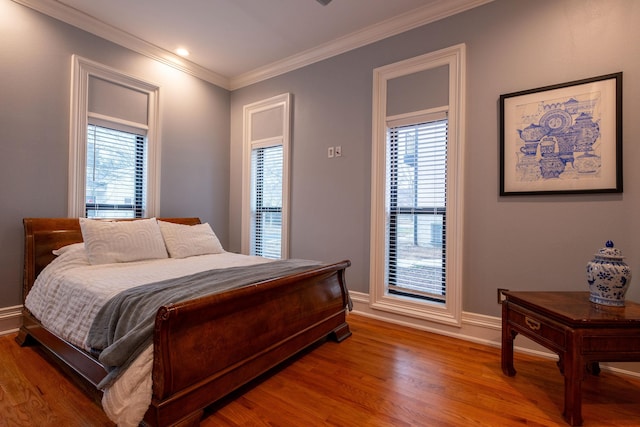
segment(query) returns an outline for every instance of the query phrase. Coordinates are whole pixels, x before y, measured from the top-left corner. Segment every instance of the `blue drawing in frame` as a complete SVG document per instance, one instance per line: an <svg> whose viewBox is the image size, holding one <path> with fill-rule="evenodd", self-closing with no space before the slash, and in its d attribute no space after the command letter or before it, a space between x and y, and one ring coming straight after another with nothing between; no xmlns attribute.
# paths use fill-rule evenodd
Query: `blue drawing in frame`
<svg viewBox="0 0 640 427"><path fill-rule="evenodd" d="M501 129L500 164L500 195L562 193L622 192L621 111L621 86L622 72L604 76L508 94L500 96Z"/></svg>

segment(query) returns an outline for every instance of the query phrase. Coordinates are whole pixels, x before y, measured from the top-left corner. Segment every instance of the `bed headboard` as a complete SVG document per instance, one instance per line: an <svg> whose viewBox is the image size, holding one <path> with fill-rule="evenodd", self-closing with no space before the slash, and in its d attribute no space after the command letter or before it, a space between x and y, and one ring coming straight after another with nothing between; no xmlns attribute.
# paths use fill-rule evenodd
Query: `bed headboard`
<svg viewBox="0 0 640 427"><path fill-rule="evenodd" d="M51 251L73 243L83 242L78 218L23 218L25 238L24 269L23 278L23 302L38 275L55 257ZM161 220L182 224L193 225L201 223L199 218L157 218ZM127 221L132 219L122 219Z"/></svg>

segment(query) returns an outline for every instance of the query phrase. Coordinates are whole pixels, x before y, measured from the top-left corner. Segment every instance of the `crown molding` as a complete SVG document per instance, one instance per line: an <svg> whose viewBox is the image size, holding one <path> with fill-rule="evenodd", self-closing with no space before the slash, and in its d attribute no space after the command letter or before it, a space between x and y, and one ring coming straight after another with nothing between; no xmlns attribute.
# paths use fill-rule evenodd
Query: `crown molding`
<svg viewBox="0 0 640 427"><path fill-rule="evenodd" d="M63 4L56 0L12 0L15 2L112 42L155 60L228 90L235 90L303 67L404 32L445 18L488 3L494 0L439 0L426 6L400 15L281 60L234 77L228 78L187 60L124 31L118 29L73 8Z"/></svg>
<svg viewBox="0 0 640 427"><path fill-rule="evenodd" d="M477 7L491 2L494 0L440 0L426 6L410 11L318 46L308 50L235 77L230 77L229 90L235 90L283 74L378 41Z"/></svg>
<svg viewBox="0 0 640 427"><path fill-rule="evenodd" d="M226 89L229 89L229 79L212 71L152 44L145 41L131 34L116 28L73 8L54 0L12 0L17 3L100 37L179 70Z"/></svg>

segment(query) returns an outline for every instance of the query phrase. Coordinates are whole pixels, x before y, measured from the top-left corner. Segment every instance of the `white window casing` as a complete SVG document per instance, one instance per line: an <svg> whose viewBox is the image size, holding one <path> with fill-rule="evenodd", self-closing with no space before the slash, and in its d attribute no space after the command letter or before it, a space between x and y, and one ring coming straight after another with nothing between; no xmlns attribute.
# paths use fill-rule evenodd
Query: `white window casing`
<svg viewBox="0 0 640 427"><path fill-rule="evenodd" d="M378 68L373 71L372 136L372 179L371 202L370 307L376 309L455 326L461 326L462 306L462 283L464 170L465 114L465 44L455 46ZM388 128L414 123L421 114L428 118L432 113L442 114L438 110L447 112L448 126L446 189L446 302L436 303L419 299L393 295L388 292L385 275L386 237L386 149ZM389 116L387 112L387 89L390 80L443 66L448 67L448 105L438 109Z"/></svg>
<svg viewBox="0 0 640 427"><path fill-rule="evenodd" d="M86 188L85 183L86 164L87 130L89 123L109 127L123 131L146 134L147 143L146 148L146 196L144 216L151 217L159 215L160 174L160 123L159 86L121 72L117 70L73 54L72 65L69 158L68 217L85 217ZM97 101L106 101L103 106L97 107L98 111L90 111L90 95L99 96L94 93L90 94L90 81L93 79L118 88L122 92L111 99L101 99ZM140 104L136 111L127 111L131 108L124 108L123 117L117 117L118 113L105 115L102 110L119 111L118 104L129 103L127 97L137 98L136 104Z"/></svg>
<svg viewBox="0 0 640 427"><path fill-rule="evenodd" d="M280 253L280 258L285 259L289 257L289 239L290 155L290 106L291 96L289 92L243 106L243 162L241 252L245 254L252 254L252 249L255 245L255 236L252 232L255 220L255 195L252 190L252 154L256 150L282 146L281 173L281 196Z"/></svg>

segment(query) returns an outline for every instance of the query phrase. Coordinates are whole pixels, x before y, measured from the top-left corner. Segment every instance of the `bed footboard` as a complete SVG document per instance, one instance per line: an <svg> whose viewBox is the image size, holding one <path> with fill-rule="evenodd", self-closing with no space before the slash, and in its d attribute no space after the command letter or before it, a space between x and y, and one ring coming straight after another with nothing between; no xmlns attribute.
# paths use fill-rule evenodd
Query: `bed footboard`
<svg viewBox="0 0 640 427"><path fill-rule="evenodd" d="M351 264L348 260L307 272L263 282L236 290L162 307L156 315L154 341L153 398L144 420L147 425L161 426L172 425L197 425L204 408L265 372L312 344L328 336L340 342L351 335L346 319L348 296L344 278L346 268Z"/></svg>

